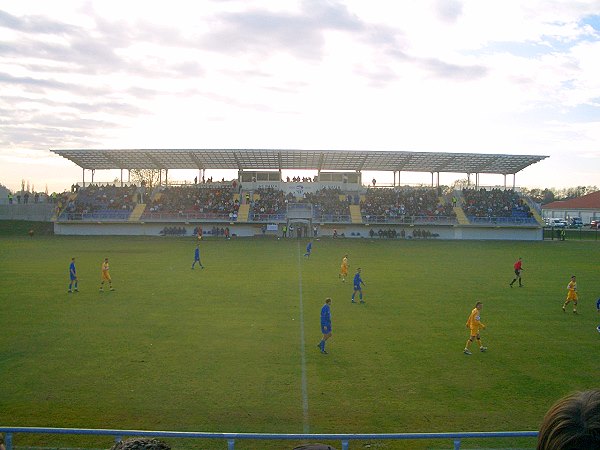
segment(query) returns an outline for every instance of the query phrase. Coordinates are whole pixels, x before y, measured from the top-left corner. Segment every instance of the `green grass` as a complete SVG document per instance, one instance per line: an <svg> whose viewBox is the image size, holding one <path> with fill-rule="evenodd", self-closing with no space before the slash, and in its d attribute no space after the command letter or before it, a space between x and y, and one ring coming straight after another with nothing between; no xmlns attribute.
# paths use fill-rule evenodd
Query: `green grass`
<svg viewBox="0 0 600 450"><path fill-rule="evenodd" d="M44 236L53 235L53 223L49 222L40 222L20 220L0 220L0 236L27 236L31 230L35 236L46 235Z"/></svg>
<svg viewBox="0 0 600 450"><path fill-rule="evenodd" d="M257 239L207 240L201 246L204 269L190 270L194 247L193 238L170 238L19 236L0 238L0 381L0 425L228 432L302 433L306 425L314 433L372 433L535 430L548 407L558 398L575 390L597 387L600 373L598 354L600 314L595 312L595 300L600 294L598 243L589 241L515 242L316 240L310 261L302 258L306 241ZM489 353L461 354L468 333L464 323L476 300L483 301L482 321L488 325L482 336ZM357 265L363 268L367 305L351 305L352 284L338 281L339 260L348 252L352 274ZM14 444L111 446L106 438L18 435ZM326 296L332 297L333 334L326 357L318 352L320 309ZM580 293L579 315L563 314L560 308L572 273L577 274ZM532 440L464 440L463 447L534 447ZM450 448L448 441L372 442L377 448ZM109 256L115 292L98 293L101 261ZM66 295L70 256L76 256L81 293ZM524 288L509 288L514 260L522 255ZM308 415L303 414L301 324L304 328ZM236 442L236 448L293 448L294 443ZM207 441L200 448L225 448L224 441ZM184 443L172 441L176 449Z"/></svg>

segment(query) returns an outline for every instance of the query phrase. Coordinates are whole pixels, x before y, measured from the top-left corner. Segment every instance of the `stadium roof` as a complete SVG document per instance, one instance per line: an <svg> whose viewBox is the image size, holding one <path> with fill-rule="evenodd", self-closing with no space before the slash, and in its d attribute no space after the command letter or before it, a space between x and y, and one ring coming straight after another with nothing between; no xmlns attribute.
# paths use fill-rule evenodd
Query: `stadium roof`
<svg viewBox="0 0 600 450"><path fill-rule="evenodd" d="M462 173L515 174L525 168L546 158L548 156L529 155L426 152L389 151L326 150L252 149L79 149L63 150L55 149L51 151L73 162L84 169L227 169L250 170L295 170L384 171L396 171Z"/></svg>

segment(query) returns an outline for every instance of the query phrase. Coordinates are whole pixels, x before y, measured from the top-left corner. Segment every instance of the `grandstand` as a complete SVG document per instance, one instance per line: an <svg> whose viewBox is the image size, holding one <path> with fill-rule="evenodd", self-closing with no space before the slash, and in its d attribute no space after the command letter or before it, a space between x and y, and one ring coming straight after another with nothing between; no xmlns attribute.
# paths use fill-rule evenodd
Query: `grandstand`
<svg viewBox="0 0 600 450"><path fill-rule="evenodd" d="M367 237L371 228L389 230L390 235L412 237L418 235L434 236L444 239L492 239L541 240L543 226L532 202L520 195L514 186L517 173L530 165L543 160L546 156L450 153L320 150L190 149L103 150L81 149L77 150L51 150L81 167L83 171L81 185L58 212L55 227L56 234L100 234L159 235L168 226L182 227L187 235L199 224L221 228L228 227L235 236L261 235L266 224L270 234L279 234L284 226L293 227L297 236L308 236L318 229L321 236L333 235L334 228L339 235L347 237ZM152 169L161 172L160 184L152 190L123 181L123 170ZM439 183L440 173L466 173L469 180L475 174L474 188L444 192ZM362 183L362 171L391 171L394 175L394 185L385 187ZM197 169L200 175L193 184L178 185L168 182L168 171L178 169ZM431 186L402 186L400 182L402 172L431 172ZM101 186L93 181L96 170L121 169L120 186ZM197 183L198 179L205 181L206 169L237 169L239 175L233 180ZM489 190L478 185L481 173L504 175L504 186ZM316 170L316 177L283 179L282 170ZM506 186L506 175L513 175L513 188ZM86 170L93 174L90 182L85 181ZM414 233L414 226L424 228L424 232Z"/></svg>

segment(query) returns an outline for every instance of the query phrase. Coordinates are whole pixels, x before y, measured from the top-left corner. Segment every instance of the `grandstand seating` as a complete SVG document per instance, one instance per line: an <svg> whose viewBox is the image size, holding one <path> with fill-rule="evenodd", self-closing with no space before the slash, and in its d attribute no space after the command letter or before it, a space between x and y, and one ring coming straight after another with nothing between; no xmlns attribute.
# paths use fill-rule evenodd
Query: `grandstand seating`
<svg viewBox="0 0 600 450"><path fill-rule="evenodd" d="M481 223L530 224L538 224L528 204L518 193L513 190L495 189L485 190L487 189L463 189L462 193L463 201L463 209L470 223L483 224Z"/></svg>
<svg viewBox="0 0 600 450"><path fill-rule="evenodd" d="M136 205L137 195L137 187L133 186L122 187L112 186L102 186L92 185L85 188L79 189L76 194L71 194L66 201L66 204L60 214L59 219L66 220L127 220Z"/></svg>
<svg viewBox="0 0 600 450"><path fill-rule="evenodd" d="M454 223L457 218L450 201L438 197L437 189L431 188L399 187L401 188L369 188L364 200L361 204L361 209L364 219L369 223Z"/></svg>
<svg viewBox="0 0 600 450"><path fill-rule="evenodd" d="M346 223L351 223L350 209L349 205L354 201L352 196L344 194L339 188L323 188L314 193L307 193L302 201L313 204L313 218L321 222Z"/></svg>
<svg viewBox="0 0 600 450"><path fill-rule="evenodd" d="M452 196L459 200L454 208L449 197L440 196L439 189L430 187L370 187L363 193L342 191L339 187L327 187L314 192L307 192L300 198L272 187L241 191L228 184L217 186L199 185L159 187L152 192L146 192L144 187L91 186L60 196L57 203L58 220L91 221L114 221L147 222L200 220L209 222L280 223L295 219L311 219L318 223L404 225L539 225L539 221L527 200L514 191L507 189L466 189L454 192Z"/></svg>
<svg viewBox="0 0 600 450"><path fill-rule="evenodd" d="M256 189L253 193L249 213L249 220L254 222L277 221L282 221L286 219L286 215L287 203L295 198L291 194L285 195L283 191L268 187Z"/></svg>
<svg viewBox="0 0 600 450"><path fill-rule="evenodd" d="M187 186L167 187L157 194L153 195L144 212L141 216L141 220L187 220L191 219L236 221L239 208L239 201L234 199L232 188L228 186L218 187L206 187L202 185L191 185Z"/></svg>

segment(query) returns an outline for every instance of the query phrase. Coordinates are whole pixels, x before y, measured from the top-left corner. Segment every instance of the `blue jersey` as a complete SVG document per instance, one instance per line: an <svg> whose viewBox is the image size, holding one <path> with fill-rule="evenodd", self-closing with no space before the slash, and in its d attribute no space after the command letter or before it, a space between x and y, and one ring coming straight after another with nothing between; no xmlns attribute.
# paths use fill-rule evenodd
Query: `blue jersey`
<svg viewBox="0 0 600 450"><path fill-rule="evenodd" d="M360 289L362 283L363 285L364 283L362 280L359 272L357 272L354 277L353 282L355 289Z"/></svg>
<svg viewBox="0 0 600 450"><path fill-rule="evenodd" d="M69 272L71 280L76 278L76 274L75 263L73 262L70 263Z"/></svg>
<svg viewBox="0 0 600 450"><path fill-rule="evenodd" d="M196 248L195 251L195 260L199 261L200 259L200 253L199 248Z"/></svg>
<svg viewBox="0 0 600 450"><path fill-rule="evenodd" d="M309 253L311 252L312 244L313 243L309 242L306 248L306 252Z"/></svg>
<svg viewBox="0 0 600 450"><path fill-rule="evenodd" d="M331 324L331 320L330 305L326 304L322 307L321 312L321 327L329 327Z"/></svg>

